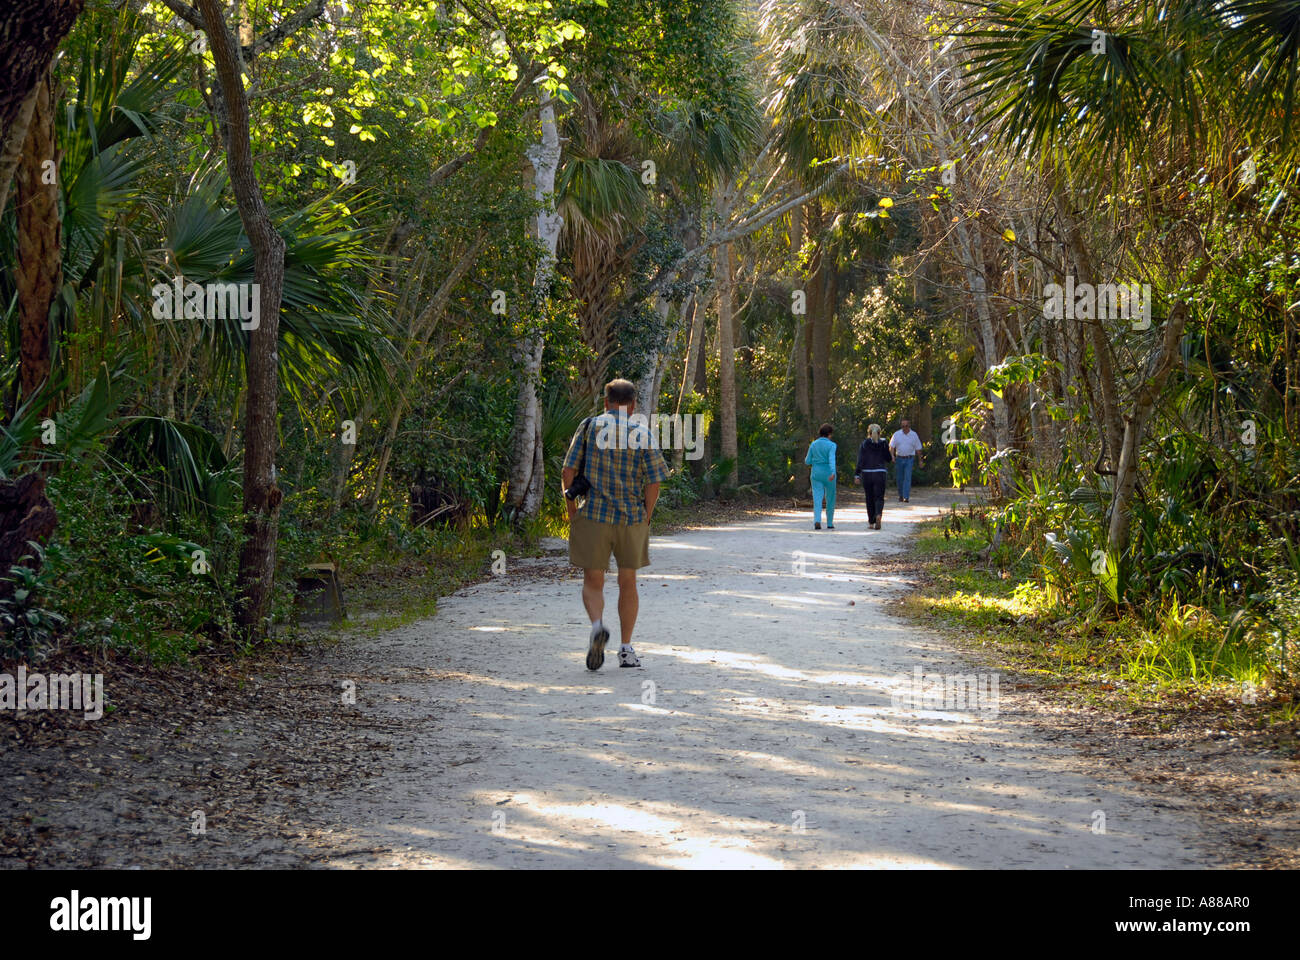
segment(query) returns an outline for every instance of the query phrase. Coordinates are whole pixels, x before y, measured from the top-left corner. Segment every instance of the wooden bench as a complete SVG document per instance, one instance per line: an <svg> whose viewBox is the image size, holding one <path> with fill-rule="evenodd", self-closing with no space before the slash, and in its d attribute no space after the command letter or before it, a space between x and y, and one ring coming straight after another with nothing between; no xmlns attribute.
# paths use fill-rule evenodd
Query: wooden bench
<svg viewBox="0 0 1300 960"><path fill-rule="evenodd" d="M295 603L299 622L306 623L338 622L346 618L337 566L334 562L321 562L307 565L306 572L297 577Z"/></svg>

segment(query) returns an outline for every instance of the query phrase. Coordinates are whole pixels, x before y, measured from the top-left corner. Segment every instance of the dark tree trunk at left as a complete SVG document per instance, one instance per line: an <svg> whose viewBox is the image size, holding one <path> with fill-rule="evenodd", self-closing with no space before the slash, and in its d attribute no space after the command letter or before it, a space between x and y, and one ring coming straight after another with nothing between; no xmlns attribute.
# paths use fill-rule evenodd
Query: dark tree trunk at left
<svg viewBox="0 0 1300 960"><path fill-rule="evenodd" d="M51 355L49 314L61 284L61 228L55 160L53 81L48 71L38 84L26 142L17 173L17 269L15 278L19 301L20 349L20 382L24 402L33 398L50 377Z"/></svg>
<svg viewBox="0 0 1300 960"><path fill-rule="evenodd" d="M23 404L33 403L51 377L50 314L61 284L61 227L55 171L54 98L52 77L48 69L36 84L24 146L17 168L17 258L15 281L18 295L20 360L19 379ZM0 577L6 577L11 566L31 552L29 541L45 544L56 526L56 513L45 492L45 472L39 469L12 482L0 482ZM14 585L0 580L0 596L8 596ZM53 402L46 394L37 413L42 415Z"/></svg>
<svg viewBox="0 0 1300 960"><path fill-rule="evenodd" d="M11 135L21 139L23 133L20 115L30 110L29 97L46 76L58 45L70 30L84 4L84 0L6 0L0 7L0 153L8 145ZM10 169L0 168L0 198L8 196Z"/></svg>

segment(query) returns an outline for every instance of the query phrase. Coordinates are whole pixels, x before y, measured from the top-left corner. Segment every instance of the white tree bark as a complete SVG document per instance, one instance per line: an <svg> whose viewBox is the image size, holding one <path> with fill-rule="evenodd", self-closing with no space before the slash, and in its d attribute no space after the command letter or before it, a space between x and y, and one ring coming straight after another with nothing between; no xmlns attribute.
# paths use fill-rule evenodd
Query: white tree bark
<svg viewBox="0 0 1300 960"><path fill-rule="evenodd" d="M671 332L667 330L667 320L671 307L671 302L659 292L655 293L654 309L658 319L663 340L647 354L645 361L645 370L637 386L636 411L648 416L655 412L658 400L662 358L671 342Z"/></svg>
<svg viewBox="0 0 1300 960"><path fill-rule="evenodd" d="M682 382L677 403L676 412L682 414L686 396L693 391L697 373L697 365L701 354L706 315L704 305L696 301L692 309Z"/></svg>
<svg viewBox="0 0 1300 960"><path fill-rule="evenodd" d="M667 340L665 349L659 355L654 376L653 396L657 399L661 396L664 377L674 360L674 354L676 346L686 332L689 339L688 325L695 312L696 295L692 291L679 307L671 338ZM680 399L676 406L680 405Z"/></svg>
<svg viewBox="0 0 1300 960"><path fill-rule="evenodd" d="M518 519L536 516L541 507L544 481L544 456L542 448L542 419L538 390L544 346L544 332L539 326L527 332L516 346L519 382L516 406L507 505ZM540 204L535 227L535 236L542 249L536 266L532 291L532 314L537 317L546 307L554 280L562 218L554 209L554 193L561 152L553 100L539 85L541 140L527 149L526 156L534 172L534 197Z"/></svg>

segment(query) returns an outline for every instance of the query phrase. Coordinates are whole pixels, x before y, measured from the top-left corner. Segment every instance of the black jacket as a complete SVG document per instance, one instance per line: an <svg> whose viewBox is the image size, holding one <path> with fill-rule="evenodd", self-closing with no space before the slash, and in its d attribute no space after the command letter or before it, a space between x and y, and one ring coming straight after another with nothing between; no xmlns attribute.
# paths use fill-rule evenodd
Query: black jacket
<svg viewBox="0 0 1300 960"><path fill-rule="evenodd" d="M869 438L863 441L859 449L855 474L860 474L865 470L880 469L885 468L893 459L890 452L888 442L883 439L873 441Z"/></svg>

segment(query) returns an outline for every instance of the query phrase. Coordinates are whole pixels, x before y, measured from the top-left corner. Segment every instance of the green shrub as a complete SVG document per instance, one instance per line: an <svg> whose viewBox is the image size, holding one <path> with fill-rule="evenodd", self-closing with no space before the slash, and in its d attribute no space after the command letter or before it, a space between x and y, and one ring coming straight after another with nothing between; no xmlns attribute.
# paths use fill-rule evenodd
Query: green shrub
<svg viewBox="0 0 1300 960"><path fill-rule="evenodd" d="M207 530L196 531L192 539L138 522L139 504L121 489L85 466L70 468L49 480L49 493L60 520L47 564L46 603L71 625L70 638L77 645L127 650L153 660L179 661L201 646L228 641L234 636L232 601L237 546L232 537L213 543Z"/></svg>

